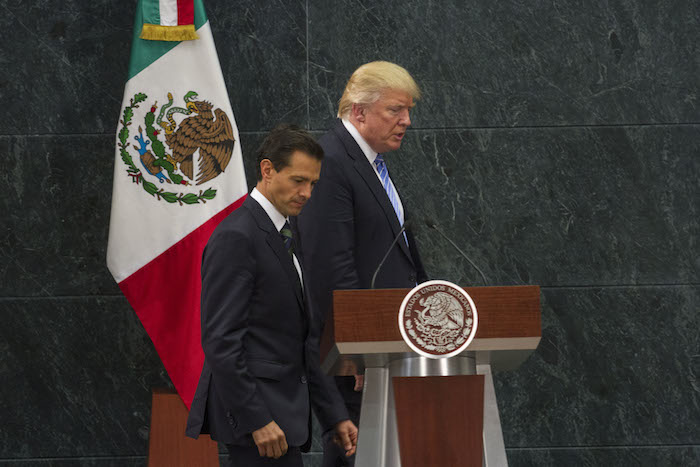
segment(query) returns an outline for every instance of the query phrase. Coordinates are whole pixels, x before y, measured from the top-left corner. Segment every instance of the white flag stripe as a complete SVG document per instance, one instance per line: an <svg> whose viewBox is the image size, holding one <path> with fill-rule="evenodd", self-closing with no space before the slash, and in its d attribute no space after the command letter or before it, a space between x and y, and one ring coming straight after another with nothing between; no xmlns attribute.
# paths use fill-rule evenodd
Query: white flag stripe
<svg viewBox="0 0 700 467"><path fill-rule="evenodd" d="M159 0L160 20L160 24L163 26L178 26L178 15L177 0Z"/></svg>
<svg viewBox="0 0 700 467"><path fill-rule="evenodd" d="M148 97L137 110L149 109L157 101L156 116L167 101L168 90L177 101L173 106L183 106L183 96L191 90L199 93L197 100L205 100L224 111L231 121L236 141L231 159L225 171L212 180L201 185L190 187L190 192L198 193L209 188L216 189L216 197L205 204L185 205L167 203L145 192L142 185L134 183L127 174L125 165L118 156L115 166L113 198L121 201L112 203L107 261L108 266L116 281L120 282L151 261L221 211L247 193L239 136L215 48L209 22L198 29L199 40L181 42L173 49L128 81L125 87L123 107L128 106L135 93L145 93ZM139 145L135 140L139 126L144 127L143 118L135 116L129 128L129 142L132 150ZM161 189L173 191L179 188L172 184L162 184L150 178ZM145 173L138 156L132 155L135 165ZM179 70L176 75L171 70Z"/></svg>

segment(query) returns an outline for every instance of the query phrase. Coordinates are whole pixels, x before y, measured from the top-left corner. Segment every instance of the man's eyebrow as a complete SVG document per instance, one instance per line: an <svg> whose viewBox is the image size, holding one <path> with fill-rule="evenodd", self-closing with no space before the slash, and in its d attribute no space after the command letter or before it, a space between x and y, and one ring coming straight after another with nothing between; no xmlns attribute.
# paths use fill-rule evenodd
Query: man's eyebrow
<svg viewBox="0 0 700 467"><path fill-rule="evenodd" d="M396 102L398 103L389 103L388 106L391 107L413 107L417 104L414 102L413 102L409 104L400 103Z"/></svg>

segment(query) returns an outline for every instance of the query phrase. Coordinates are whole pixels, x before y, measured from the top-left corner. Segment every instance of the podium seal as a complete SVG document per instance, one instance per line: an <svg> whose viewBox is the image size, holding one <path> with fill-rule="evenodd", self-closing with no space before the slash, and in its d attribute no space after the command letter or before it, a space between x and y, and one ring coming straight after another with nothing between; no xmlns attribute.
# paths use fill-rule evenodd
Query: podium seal
<svg viewBox="0 0 700 467"><path fill-rule="evenodd" d="M405 342L419 355L434 359L451 357L464 351L475 336L478 322L477 312L474 302L464 289L449 281L434 280L420 284L409 292L404 299L400 308L398 320L401 333Z"/></svg>

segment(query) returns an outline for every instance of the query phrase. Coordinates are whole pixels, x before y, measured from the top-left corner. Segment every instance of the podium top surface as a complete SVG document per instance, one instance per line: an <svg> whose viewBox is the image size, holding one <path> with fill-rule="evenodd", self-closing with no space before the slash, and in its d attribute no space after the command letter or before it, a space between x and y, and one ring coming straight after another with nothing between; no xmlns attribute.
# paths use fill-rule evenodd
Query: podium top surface
<svg viewBox="0 0 700 467"><path fill-rule="evenodd" d="M398 314L402 301L410 289L363 289L359 290L334 290L334 307L331 320L326 325L321 347L322 361L326 356L333 360L341 357L380 354L392 354L411 351L401 336L398 324ZM489 287L463 287L474 301L478 315L478 325L476 335L466 351L498 352L519 351L533 352L541 339L540 286L493 286ZM330 370L331 362L325 362L324 367Z"/></svg>

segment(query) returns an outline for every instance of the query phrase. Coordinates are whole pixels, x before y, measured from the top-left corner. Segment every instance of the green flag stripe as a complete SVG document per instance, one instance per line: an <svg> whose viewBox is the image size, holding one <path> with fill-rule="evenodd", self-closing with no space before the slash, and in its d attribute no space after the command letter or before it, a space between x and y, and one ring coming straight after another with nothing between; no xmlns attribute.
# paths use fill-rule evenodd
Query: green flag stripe
<svg viewBox="0 0 700 467"><path fill-rule="evenodd" d="M159 0L141 0L143 20L143 22L156 25L160 24L160 15Z"/></svg>
<svg viewBox="0 0 700 467"><path fill-rule="evenodd" d="M136 9L130 61L127 81L132 78L146 68L156 60L177 46L181 42L153 41L140 39L140 35L144 19L144 13L142 7L144 0L140 0ZM194 23L196 31L208 21L202 0L194 0Z"/></svg>

